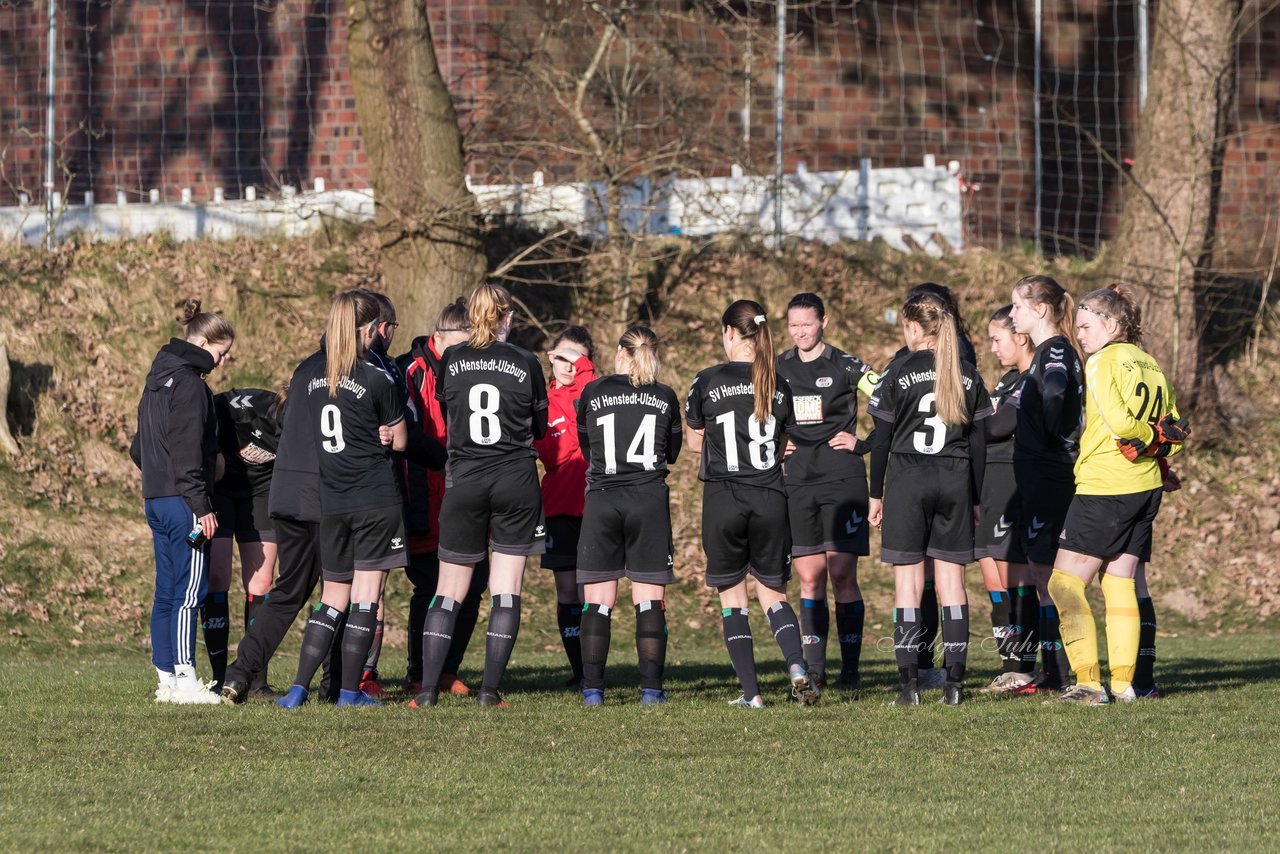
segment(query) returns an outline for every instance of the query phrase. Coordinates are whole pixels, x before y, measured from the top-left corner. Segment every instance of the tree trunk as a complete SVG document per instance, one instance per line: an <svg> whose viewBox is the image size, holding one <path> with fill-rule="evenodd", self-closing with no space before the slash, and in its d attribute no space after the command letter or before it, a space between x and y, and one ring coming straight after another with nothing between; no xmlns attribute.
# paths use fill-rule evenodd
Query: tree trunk
<svg viewBox="0 0 1280 854"><path fill-rule="evenodd" d="M1211 283L1217 208L1230 108L1234 99L1236 30L1242 6L1241 0L1161 0L1154 28L1147 101L1141 117L1134 160L1118 232L1109 250L1109 268L1136 286L1141 297L1146 345L1175 383L1181 409L1201 414L1199 426L1213 430L1219 415L1218 396L1204 334L1210 322L1205 295Z"/></svg>
<svg viewBox="0 0 1280 854"><path fill-rule="evenodd" d="M480 235L478 205L465 185L462 140L452 103L439 71L423 0L351 0L348 6L348 54L358 116L376 199L376 224L382 237L382 271L385 291L396 304L399 321L414 335L425 333L440 307L482 281L487 266Z"/></svg>

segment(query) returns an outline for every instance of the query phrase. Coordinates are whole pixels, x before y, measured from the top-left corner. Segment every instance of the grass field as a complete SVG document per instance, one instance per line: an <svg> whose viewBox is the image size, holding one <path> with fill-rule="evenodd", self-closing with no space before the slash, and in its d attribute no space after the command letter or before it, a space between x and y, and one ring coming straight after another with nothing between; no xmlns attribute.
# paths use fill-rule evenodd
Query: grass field
<svg viewBox="0 0 1280 854"><path fill-rule="evenodd" d="M656 710L639 707L629 637L615 632L609 702L603 709L583 710L577 696L552 690L563 677L558 656L521 645L504 687L512 708L487 711L463 700L416 712L399 700L387 708L343 711L317 704L289 714L265 703L236 708L155 706L145 655L7 655L0 667L0 847L9 850L445 848L734 850L1012 848L1275 849L1280 843L1275 737L1280 730L1280 669L1273 636L1161 640L1162 701L1100 708L1050 708L1031 698L999 700L974 696L961 707L888 708L893 672L889 650L870 649L861 694L829 692L814 710L787 703L776 648L757 637L768 709L733 710L724 703L737 693L724 651L704 638L667 671L672 700ZM990 656L980 656L969 681L975 686L994 669ZM277 661L275 682L286 683L293 659Z"/></svg>

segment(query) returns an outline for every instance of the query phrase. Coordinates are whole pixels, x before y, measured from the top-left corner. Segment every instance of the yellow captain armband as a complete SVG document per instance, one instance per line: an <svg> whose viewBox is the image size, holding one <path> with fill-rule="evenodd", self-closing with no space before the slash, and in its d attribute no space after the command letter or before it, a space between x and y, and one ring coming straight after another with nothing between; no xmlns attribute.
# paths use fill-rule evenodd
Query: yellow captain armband
<svg viewBox="0 0 1280 854"><path fill-rule="evenodd" d="M868 369L860 378L857 385L858 390L862 391L864 395L870 397L881 380L881 376L872 369Z"/></svg>

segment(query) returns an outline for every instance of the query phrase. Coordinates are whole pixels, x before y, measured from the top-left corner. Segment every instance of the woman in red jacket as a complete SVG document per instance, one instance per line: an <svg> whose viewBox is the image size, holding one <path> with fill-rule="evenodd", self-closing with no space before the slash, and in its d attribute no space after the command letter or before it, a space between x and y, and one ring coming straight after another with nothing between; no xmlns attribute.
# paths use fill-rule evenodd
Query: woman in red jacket
<svg viewBox="0 0 1280 854"><path fill-rule="evenodd" d="M558 627L573 673L565 687L578 690L583 676L579 634L582 610L582 598L576 575L578 541L584 510L587 464L580 448L577 429L576 405L586 385L596 377L592 361L593 345L589 331L582 326L571 326L562 331L553 341L548 354L554 378L549 386L548 430L545 436L533 443L546 471L541 485L546 526L546 551L542 558L542 567L554 570L557 592Z"/></svg>

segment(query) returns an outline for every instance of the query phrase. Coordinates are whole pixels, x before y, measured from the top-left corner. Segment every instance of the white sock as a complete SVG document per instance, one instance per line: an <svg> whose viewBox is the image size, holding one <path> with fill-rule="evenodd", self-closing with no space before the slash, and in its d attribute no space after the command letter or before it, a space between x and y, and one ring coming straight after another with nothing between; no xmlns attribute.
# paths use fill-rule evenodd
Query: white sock
<svg viewBox="0 0 1280 854"><path fill-rule="evenodd" d="M174 673L162 670L156 668L157 679L160 687L172 688L176 686L176 677Z"/></svg>

